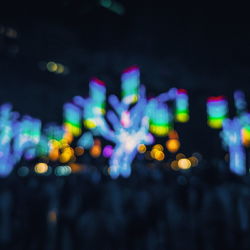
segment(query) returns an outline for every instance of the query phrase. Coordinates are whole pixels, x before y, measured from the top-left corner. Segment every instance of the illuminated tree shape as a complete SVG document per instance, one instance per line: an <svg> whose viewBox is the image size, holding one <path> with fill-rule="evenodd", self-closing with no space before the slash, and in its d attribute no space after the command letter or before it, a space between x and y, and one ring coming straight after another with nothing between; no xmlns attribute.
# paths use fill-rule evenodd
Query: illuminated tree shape
<svg viewBox="0 0 250 250"><path fill-rule="evenodd" d="M121 78L122 84L122 99L120 102L117 96L113 95L109 96L108 101L114 111L108 111L106 117L103 115L106 113L105 109L106 91L105 84L96 78L91 80L90 85L90 97L86 99L79 96L73 98L74 103L83 109L84 122L85 126L92 131L93 135L98 135L115 144L112 155L109 162L110 167L109 171L112 178L117 178L119 175L127 177L131 174L131 165L140 144L151 144L154 140L152 133L158 136L166 136L172 126L174 116L181 122L187 121L189 117L188 110L188 98L185 90L178 90L174 88L170 89L169 91L149 100L146 99L144 86L140 86L139 71L138 67L132 67L124 71ZM91 137L84 134L78 142L78 145L82 145L92 141ZM174 114L165 102L176 101Z"/></svg>
<svg viewBox="0 0 250 250"><path fill-rule="evenodd" d="M0 176L4 177L10 174L14 167L22 158L24 156L25 159L29 160L35 157L36 153L36 146L40 139L40 134L41 124L40 120L35 119L28 116L24 116L20 122L18 119L18 113L12 112L12 108L10 104L5 104L0 107Z"/></svg>
<svg viewBox="0 0 250 250"><path fill-rule="evenodd" d="M222 139L224 148L229 151L230 169L233 173L240 175L244 175L246 172L246 159L244 146L250 146L250 114L246 111L247 105L243 91L234 91L234 102L236 110L237 117L230 119L227 118L228 110L228 104L224 97L221 96L217 97L212 97L208 98L207 108L208 116L208 124L210 127L218 129L222 127L222 130L220 134Z"/></svg>

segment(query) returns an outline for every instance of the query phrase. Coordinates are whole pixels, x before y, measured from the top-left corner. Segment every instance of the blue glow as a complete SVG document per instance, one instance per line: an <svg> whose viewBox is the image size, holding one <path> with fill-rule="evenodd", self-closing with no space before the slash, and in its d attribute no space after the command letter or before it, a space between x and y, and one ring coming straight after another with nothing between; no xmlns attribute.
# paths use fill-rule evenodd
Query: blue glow
<svg viewBox="0 0 250 250"><path fill-rule="evenodd" d="M79 139L77 145L82 147L86 149L90 149L94 144L94 141L93 136L91 132L85 132Z"/></svg>
<svg viewBox="0 0 250 250"><path fill-rule="evenodd" d="M237 118L232 119L234 120L226 119L224 120L222 133L221 135L225 146L229 149L230 165L230 170L234 173L240 175L244 175L246 172L245 152L241 140L241 128L240 120Z"/></svg>

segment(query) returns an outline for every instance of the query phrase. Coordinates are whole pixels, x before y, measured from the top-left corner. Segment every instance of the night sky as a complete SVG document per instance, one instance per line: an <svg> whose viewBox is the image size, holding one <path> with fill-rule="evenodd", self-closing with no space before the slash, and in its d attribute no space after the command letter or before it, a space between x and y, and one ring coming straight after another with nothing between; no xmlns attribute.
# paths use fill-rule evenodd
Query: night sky
<svg viewBox="0 0 250 250"><path fill-rule="evenodd" d="M141 68L141 75L142 83L146 85L149 95L155 95L172 87L186 88L190 94L191 121L187 124L176 125L180 133L184 151L191 152L198 151L210 155L216 155L221 147L217 131L213 131L206 126L206 98L211 95L227 95L232 102L233 90L240 88L244 90L249 99L250 62L249 57L250 51L249 15L247 6L201 4L194 6L169 3L167 1L115 0L124 8L124 13L118 14L107 8L102 7L99 1L90 0L86 1L67 1L35 1L30 5L26 5L21 1L10 1L0 7L0 97L1 103L12 102L15 110L23 114L28 114L41 119L44 123L54 121L58 123L62 121L62 105L76 95L88 95L88 81L92 76L96 76L107 83L109 93L119 94L120 88L120 74L124 68L136 64ZM50 60L64 65L67 70L66 74L56 74L46 70L46 64Z"/></svg>

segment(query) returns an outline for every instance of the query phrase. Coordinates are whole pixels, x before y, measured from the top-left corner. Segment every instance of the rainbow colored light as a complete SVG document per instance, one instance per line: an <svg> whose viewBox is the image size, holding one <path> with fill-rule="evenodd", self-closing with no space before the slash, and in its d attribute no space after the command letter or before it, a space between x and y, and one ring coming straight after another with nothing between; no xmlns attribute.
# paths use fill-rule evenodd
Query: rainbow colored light
<svg viewBox="0 0 250 250"><path fill-rule="evenodd" d="M209 97L207 101L207 110L208 120L207 122L208 124L211 128L218 129L222 128L223 124L223 121L227 118L228 110L228 104L226 100L223 96L219 96L217 97Z"/></svg>
<svg viewBox="0 0 250 250"><path fill-rule="evenodd" d="M184 89L179 89L177 90L176 99L176 103L175 116L175 120L183 123L188 121L189 119L189 110L188 106L189 106L188 102L188 98L187 91Z"/></svg>
<svg viewBox="0 0 250 250"><path fill-rule="evenodd" d="M122 92L122 101L127 104L131 104L135 103L138 99L138 95L140 80L139 78L140 76L139 68L136 66L132 66L124 71L121 78L122 86L121 84Z"/></svg>

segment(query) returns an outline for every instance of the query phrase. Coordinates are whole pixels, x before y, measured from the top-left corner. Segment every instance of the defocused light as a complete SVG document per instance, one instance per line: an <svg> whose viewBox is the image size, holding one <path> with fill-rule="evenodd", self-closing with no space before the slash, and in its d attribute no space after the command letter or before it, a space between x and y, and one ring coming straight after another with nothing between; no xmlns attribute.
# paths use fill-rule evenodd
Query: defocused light
<svg viewBox="0 0 250 250"><path fill-rule="evenodd" d="M188 121L189 119L188 101L188 98L187 91L183 89L178 89L176 98L176 102L175 119L179 122L183 122L183 123Z"/></svg>
<svg viewBox="0 0 250 250"><path fill-rule="evenodd" d="M48 217L49 222L54 223L58 222L57 221L57 215L56 211L52 211L54 210L50 211L49 210Z"/></svg>
<svg viewBox="0 0 250 250"><path fill-rule="evenodd" d="M152 149L150 153L151 158L155 159L155 153L159 151L158 149ZM161 152L161 151L160 150L160 152Z"/></svg>
<svg viewBox="0 0 250 250"><path fill-rule="evenodd" d="M181 169L186 170L184 169L189 169L191 167L191 163L189 159L183 158L179 160L178 161L178 167Z"/></svg>
<svg viewBox="0 0 250 250"><path fill-rule="evenodd" d="M50 160L52 161L56 161L59 157L59 149L58 148L54 148L50 151L49 156Z"/></svg>
<svg viewBox="0 0 250 250"><path fill-rule="evenodd" d="M47 70L50 72L56 72L58 68L57 64L55 62L51 61L47 63Z"/></svg>
<svg viewBox="0 0 250 250"><path fill-rule="evenodd" d="M179 160L186 157L183 153L178 153L176 156L176 160Z"/></svg>
<svg viewBox="0 0 250 250"><path fill-rule="evenodd" d="M82 169L82 165L75 163L70 163L70 166L73 173L78 172L80 172Z"/></svg>
<svg viewBox="0 0 250 250"><path fill-rule="evenodd" d="M70 174L71 172L71 168L69 166L65 165L66 166L59 166L55 168L55 175L58 176L66 176Z"/></svg>
<svg viewBox="0 0 250 250"><path fill-rule="evenodd" d="M242 128L241 133L241 139L244 146L249 147L250 147L250 126L248 125L246 125Z"/></svg>
<svg viewBox="0 0 250 250"><path fill-rule="evenodd" d="M179 161L175 160L173 161L172 161L170 165L172 169L176 171L177 169L178 171L178 162Z"/></svg>
<svg viewBox="0 0 250 250"><path fill-rule="evenodd" d="M193 167L197 166L199 162L197 158L193 156L191 157L190 157L187 159L191 162L191 166Z"/></svg>
<svg viewBox="0 0 250 250"><path fill-rule="evenodd" d="M169 139L166 143L166 147L169 152L174 153L178 151L180 147L180 143L179 140L175 139Z"/></svg>
<svg viewBox="0 0 250 250"><path fill-rule="evenodd" d="M160 161L164 160L165 156L165 155L162 151L158 151L154 153L156 154L154 156L156 160Z"/></svg>
<svg viewBox="0 0 250 250"><path fill-rule="evenodd" d="M140 144L137 149L138 149L138 152L142 154L145 153L147 148L146 147L144 144Z"/></svg>
<svg viewBox="0 0 250 250"><path fill-rule="evenodd" d="M216 129L220 129L222 126L224 120L227 116L228 110L228 104L226 100L223 96L220 96L216 97L209 97L207 101L207 107L208 121L208 125L212 128Z"/></svg>
<svg viewBox="0 0 250 250"><path fill-rule="evenodd" d="M94 145L96 145L101 146L101 142L100 139L95 139L94 141Z"/></svg>
<svg viewBox="0 0 250 250"><path fill-rule="evenodd" d="M39 174L43 174L47 172L48 168L48 165L45 163L37 163L34 168L35 172Z"/></svg>
<svg viewBox="0 0 250 250"><path fill-rule="evenodd" d="M103 156L106 158L112 157L111 156L113 152L113 147L110 145L106 145L103 150Z"/></svg>
<svg viewBox="0 0 250 250"><path fill-rule="evenodd" d="M110 0L100 0L100 4L104 7L106 8L110 8L112 4L112 1Z"/></svg>
<svg viewBox="0 0 250 250"><path fill-rule="evenodd" d="M70 161L70 160L72 156L72 154L68 152L65 152L60 155L59 160L61 163L65 163L69 161Z"/></svg>
<svg viewBox="0 0 250 250"><path fill-rule="evenodd" d="M156 150L163 151L164 150L163 146L161 144L157 144L153 146L153 149L158 149Z"/></svg>
<svg viewBox="0 0 250 250"><path fill-rule="evenodd" d="M136 66L132 66L124 71L121 78L122 86L122 94L123 102L127 104L131 104L136 102L138 98L138 92L140 81L140 72L138 67Z"/></svg>
<svg viewBox="0 0 250 250"><path fill-rule="evenodd" d="M57 64L57 68L56 73L60 74L64 73L65 69L63 65L61 64Z"/></svg>
<svg viewBox="0 0 250 250"><path fill-rule="evenodd" d="M92 157L97 158L100 156L101 152L101 147L99 145L95 145L90 149L90 153Z"/></svg>
<svg viewBox="0 0 250 250"><path fill-rule="evenodd" d="M76 156L82 156L84 153L84 148L79 146L75 148L75 152Z"/></svg>
<svg viewBox="0 0 250 250"><path fill-rule="evenodd" d="M177 132L178 131L172 130L170 131L169 131L168 135L169 139L179 139L179 136Z"/></svg>

